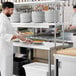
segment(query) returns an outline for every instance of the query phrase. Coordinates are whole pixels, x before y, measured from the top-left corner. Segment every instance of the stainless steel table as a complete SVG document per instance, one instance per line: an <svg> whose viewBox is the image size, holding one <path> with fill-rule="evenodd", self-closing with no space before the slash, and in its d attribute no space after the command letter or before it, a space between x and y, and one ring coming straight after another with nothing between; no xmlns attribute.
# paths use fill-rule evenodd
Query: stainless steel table
<svg viewBox="0 0 76 76"><path fill-rule="evenodd" d="M36 49L47 50L48 52L48 76L51 76L51 53L52 49L56 48L55 47L55 43L53 42L43 42L45 43L38 45L40 44L30 44L19 42L13 42L13 46L19 47L23 47ZM57 47L62 47L64 45L61 43L56 43L56 47L59 48ZM68 46L68 44L65 44L65 46Z"/></svg>

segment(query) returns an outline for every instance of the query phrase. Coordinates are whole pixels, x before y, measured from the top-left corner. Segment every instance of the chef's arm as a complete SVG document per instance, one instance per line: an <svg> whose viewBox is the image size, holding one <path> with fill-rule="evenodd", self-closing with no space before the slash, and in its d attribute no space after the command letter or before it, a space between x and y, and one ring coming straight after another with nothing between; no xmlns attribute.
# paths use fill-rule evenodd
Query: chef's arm
<svg viewBox="0 0 76 76"><path fill-rule="evenodd" d="M70 26L69 29L72 30L76 30L76 26Z"/></svg>
<svg viewBox="0 0 76 76"><path fill-rule="evenodd" d="M18 38L19 39L28 43L32 43L32 40L24 38L22 35L14 35L11 40Z"/></svg>
<svg viewBox="0 0 76 76"><path fill-rule="evenodd" d="M23 40L25 39L21 37L23 36L20 36L15 33L13 33L14 31L15 30L11 29L11 33L9 32L8 34L8 29L7 31L5 27L6 25L3 21L0 25L0 38L1 38L5 41L9 42L13 39L18 38L22 40Z"/></svg>
<svg viewBox="0 0 76 76"><path fill-rule="evenodd" d="M76 26L69 25L65 30L66 31L72 31L76 30Z"/></svg>

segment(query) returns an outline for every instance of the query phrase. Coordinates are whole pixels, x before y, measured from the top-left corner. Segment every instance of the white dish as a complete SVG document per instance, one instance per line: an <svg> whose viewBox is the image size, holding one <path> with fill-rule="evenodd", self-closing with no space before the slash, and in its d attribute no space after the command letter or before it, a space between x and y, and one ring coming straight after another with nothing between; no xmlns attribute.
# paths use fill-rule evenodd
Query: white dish
<svg viewBox="0 0 76 76"><path fill-rule="evenodd" d="M18 39L13 39L12 41L17 42L21 41Z"/></svg>

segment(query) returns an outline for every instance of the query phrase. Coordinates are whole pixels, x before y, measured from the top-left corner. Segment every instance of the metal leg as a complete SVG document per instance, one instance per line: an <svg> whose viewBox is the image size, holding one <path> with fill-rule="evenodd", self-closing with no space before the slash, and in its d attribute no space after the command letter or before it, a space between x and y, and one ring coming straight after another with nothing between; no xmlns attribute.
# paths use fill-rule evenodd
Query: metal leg
<svg viewBox="0 0 76 76"><path fill-rule="evenodd" d="M54 67L55 65L54 72L54 76L59 76L59 69L58 71L59 65L59 60L55 58L57 57L54 56Z"/></svg>
<svg viewBox="0 0 76 76"><path fill-rule="evenodd" d="M48 76L51 76L51 50L49 50L48 53Z"/></svg>
<svg viewBox="0 0 76 76"><path fill-rule="evenodd" d="M59 65L58 60L57 58L56 61L56 76L59 76L58 65Z"/></svg>
<svg viewBox="0 0 76 76"><path fill-rule="evenodd" d="M32 60L31 59L31 49L29 47L29 52L28 57L31 63Z"/></svg>
<svg viewBox="0 0 76 76"><path fill-rule="evenodd" d="M54 76L56 76L56 59L54 55L54 67L55 65L54 72Z"/></svg>

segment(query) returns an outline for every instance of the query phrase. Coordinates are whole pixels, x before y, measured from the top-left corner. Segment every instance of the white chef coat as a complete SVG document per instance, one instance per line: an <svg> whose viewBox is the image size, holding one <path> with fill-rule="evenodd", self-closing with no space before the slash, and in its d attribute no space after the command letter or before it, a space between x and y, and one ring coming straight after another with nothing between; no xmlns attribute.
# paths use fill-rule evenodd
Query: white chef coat
<svg viewBox="0 0 76 76"><path fill-rule="evenodd" d="M5 14L1 13L0 16L0 68L1 76L12 76L13 74L12 75L13 69L13 45L11 39L15 33L15 32L11 24L9 19L8 18Z"/></svg>
<svg viewBox="0 0 76 76"><path fill-rule="evenodd" d="M76 26L76 13L74 13L72 17L71 22L72 26Z"/></svg>

